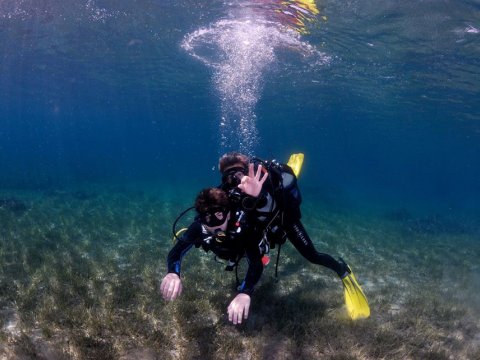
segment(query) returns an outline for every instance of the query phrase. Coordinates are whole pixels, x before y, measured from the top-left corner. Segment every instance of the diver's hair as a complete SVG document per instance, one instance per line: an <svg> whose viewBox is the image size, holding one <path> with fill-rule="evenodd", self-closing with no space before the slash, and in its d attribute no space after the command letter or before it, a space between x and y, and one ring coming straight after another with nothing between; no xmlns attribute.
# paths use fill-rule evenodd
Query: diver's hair
<svg viewBox="0 0 480 360"><path fill-rule="evenodd" d="M238 152L230 152L221 156L219 160L219 169L222 174L227 168L237 164L241 164L246 167L249 164L250 160L248 156Z"/></svg>
<svg viewBox="0 0 480 360"><path fill-rule="evenodd" d="M195 207L196 211L200 214L204 214L210 209L216 207L221 207L227 209L229 208L229 201L228 196L226 192L220 189L216 188L208 188L201 190L195 201Z"/></svg>

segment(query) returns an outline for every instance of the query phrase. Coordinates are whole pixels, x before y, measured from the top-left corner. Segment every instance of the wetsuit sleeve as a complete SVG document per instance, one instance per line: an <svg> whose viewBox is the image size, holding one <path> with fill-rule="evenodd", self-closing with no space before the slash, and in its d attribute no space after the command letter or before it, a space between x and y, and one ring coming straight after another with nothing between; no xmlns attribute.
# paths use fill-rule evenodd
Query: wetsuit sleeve
<svg viewBox="0 0 480 360"><path fill-rule="evenodd" d="M167 273L177 273L180 277L181 267L181 263L183 258L186 254L200 239L202 234L201 229L201 225L194 221L189 227L185 233L179 238L174 246L170 251L167 257Z"/></svg>
<svg viewBox="0 0 480 360"><path fill-rule="evenodd" d="M249 236L249 240L247 244L246 251L246 258L248 262L248 267L246 275L242 283L239 288L239 293L244 293L250 295L253 293L255 285L257 284L263 272L263 265L261 259L263 255L260 252L258 245L258 240L257 242L253 236Z"/></svg>

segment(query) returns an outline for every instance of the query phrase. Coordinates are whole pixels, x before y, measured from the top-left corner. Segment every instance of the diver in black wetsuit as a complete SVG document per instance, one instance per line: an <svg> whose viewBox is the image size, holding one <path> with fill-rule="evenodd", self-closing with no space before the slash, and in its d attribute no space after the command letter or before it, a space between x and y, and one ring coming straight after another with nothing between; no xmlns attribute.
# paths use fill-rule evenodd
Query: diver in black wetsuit
<svg viewBox="0 0 480 360"><path fill-rule="evenodd" d="M222 183L220 187L229 194L230 199L244 208L249 208L257 214L253 216L258 232L263 232L270 242L277 242L281 244L288 238L301 255L309 261L315 264L322 265L336 272L341 279L350 273L348 266L342 259L338 261L328 254L318 252L300 220L301 216L300 206L301 198L299 190L296 184L296 178L291 168L286 165L273 162L265 162L258 160L252 160L244 154L233 152L222 156L219 161L219 169L222 174ZM251 192L249 183L257 176L260 171L264 172L269 179L264 184L262 188L255 193Z"/></svg>
<svg viewBox="0 0 480 360"><path fill-rule="evenodd" d="M243 318L247 319L250 305L250 297L256 284L260 278L263 271L262 256L266 250L264 241L261 235L253 232L254 227L248 227L248 213L232 206L225 192L217 188L209 188L201 191L197 197L195 204L195 208L198 214L194 221L180 238L169 253L167 258L168 274L163 278L160 288L160 292L165 300L173 301L182 293L182 283L180 277L181 263L184 256L193 246L203 248L206 252L211 251L218 257L229 262L226 269L230 269L237 264L240 259L245 256L248 261L248 268L245 278L238 288L239 292L229 305L228 310L229 320L235 324L240 324ZM255 185L261 187L263 183Z"/></svg>
<svg viewBox="0 0 480 360"><path fill-rule="evenodd" d="M247 273L238 293L228 306L228 319L234 324L239 324L248 317L251 300L250 296L263 271L262 256L268 252L269 246L276 243L281 244L288 238L301 254L310 262L328 267L337 273L342 280L347 310L352 320L370 316L370 310L367 299L349 266L341 258L338 262L330 255L317 252L312 242L300 221L300 195L296 182L296 178L291 168L285 165L258 161L254 165L246 156L236 153L224 155L220 160L220 168L223 174L221 188L211 188L203 190L198 196L195 205L198 215L187 231L179 240L168 255L168 272L161 282L160 291L164 299L168 301L174 300L182 293L182 283L180 277L181 262L184 255L194 246L213 252L219 257L228 261L230 266L234 266L244 255L248 261Z"/></svg>

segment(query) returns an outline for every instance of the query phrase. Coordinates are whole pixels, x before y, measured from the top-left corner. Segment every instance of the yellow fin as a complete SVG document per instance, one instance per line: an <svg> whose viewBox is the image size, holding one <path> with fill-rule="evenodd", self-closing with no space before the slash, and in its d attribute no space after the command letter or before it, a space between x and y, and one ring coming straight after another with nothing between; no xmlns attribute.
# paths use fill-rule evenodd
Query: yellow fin
<svg viewBox="0 0 480 360"><path fill-rule="evenodd" d="M368 318L370 315L370 308L368 302L364 293L357 281L352 271L351 273L341 279L344 287L344 291L345 301L348 313L351 319L355 320L363 318Z"/></svg>
<svg viewBox="0 0 480 360"><path fill-rule="evenodd" d="M319 13L319 11L315 3L315 1L311 0L295 0L294 3L307 9L315 15Z"/></svg>
<svg viewBox="0 0 480 360"><path fill-rule="evenodd" d="M302 153L298 153L296 154L292 154L289 159L287 163L287 165L291 167L295 175L298 177L300 173L302 166L304 158L304 154Z"/></svg>

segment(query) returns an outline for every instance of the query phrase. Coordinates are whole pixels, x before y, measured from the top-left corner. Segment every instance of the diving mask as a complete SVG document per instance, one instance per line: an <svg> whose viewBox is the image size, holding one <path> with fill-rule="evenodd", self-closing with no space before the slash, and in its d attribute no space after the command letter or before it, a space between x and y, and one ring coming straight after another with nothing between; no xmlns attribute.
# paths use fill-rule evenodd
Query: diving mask
<svg viewBox="0 0 480 360"><path fill-rule="evenodd" d="M232 187L236 187L237 186L241 183L241 179L245 176L247 171L245 167L237 166L229 169L225 171L222 175L222 182L223 184L227 184Z"/></svg>
<svg viewBox="0 0 480 360"><path fill-rule="evenodd" d="M200 215L201 222L205 225L209 227L216 227L222 225L226 221L229 210L221 207L215 207L210 209L209 209Z"/></svg>

